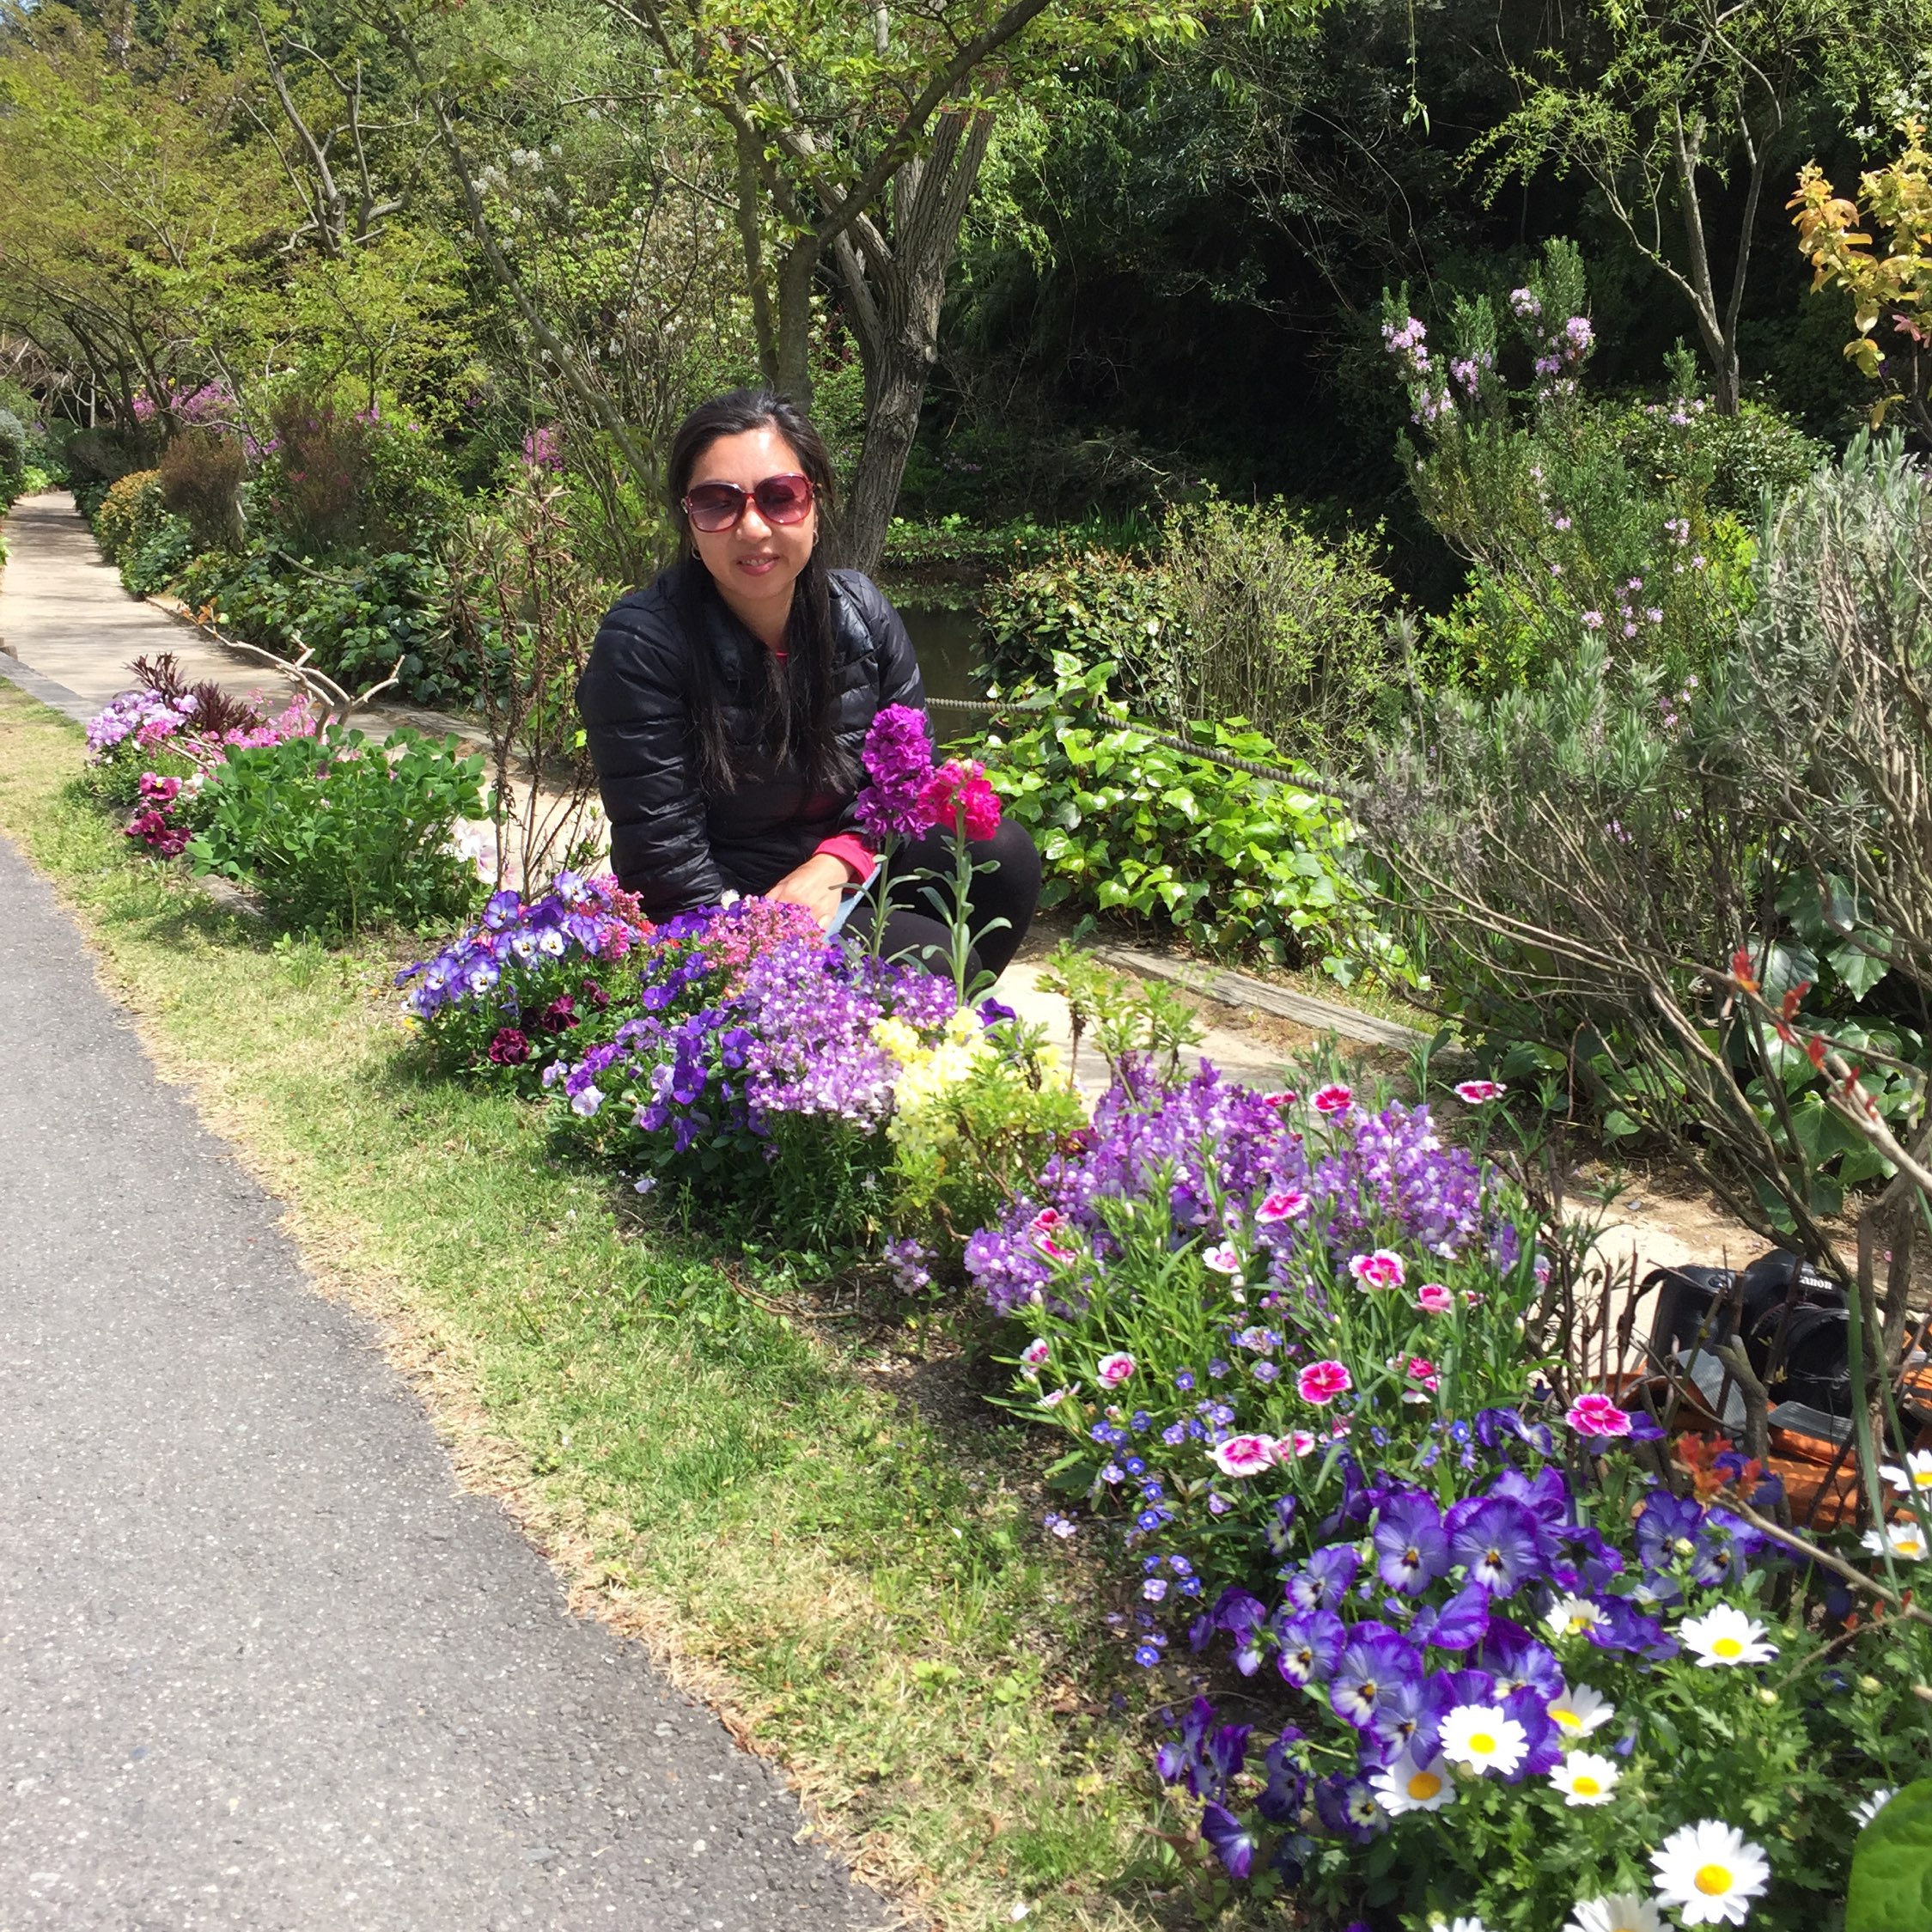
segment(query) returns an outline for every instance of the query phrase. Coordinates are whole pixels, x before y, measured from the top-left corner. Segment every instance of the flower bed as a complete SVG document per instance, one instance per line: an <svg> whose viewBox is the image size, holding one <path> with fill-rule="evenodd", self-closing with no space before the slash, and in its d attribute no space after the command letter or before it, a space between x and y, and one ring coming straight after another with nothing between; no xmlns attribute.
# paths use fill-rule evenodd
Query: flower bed
<svg viewBox="0 0 1932 1932"><path fill-rule="evenodd" d="M1445 1138L1441 1100L1393 1101L1331 1080L1265 1095L1201 1071L1165 1078L1116 1036L1111 1088L1091 1109L1009 1009L825 936L800 908L747 899L651 926L613 882L564 874L535 899L502 893L447 946L401 973L409 1017L442 1071L507 1085L539 1107L558 1141L789 1251L887 1260L907 1289L956 1289L1012 1371L1009 1405L1069 1447L1047 1474L1062 1501L1044 1525L1102 1588L1092 1637L1132 1651L1150 1704L1179 1712L1151 1766L1181 1813L1176 1844L1208 1910L1230 1888L1294 1895L1296 1925L1509 1932L1634 1932L1746 1921L1795 1931L1830 1922L1859 1830L1925 1763L1932 1628L1892 1580L1924 1558L1932 1457L1886 1466L1896 1520L1843 1536L1808 1563L1769 1524L1779 1484L1728 1446L1661 1441L1655 1419L1575 1372L1553 1292L1575 1259L1484 1146L1501 1086L1466 1081L1451 1115L1474 1145ZM978 772L934 773L901 745L906 823L929 822L929 792L968 830Z"/></svg>
<svg viewBox="0 0 1932 1932"><path fill-rule="evenodd" d="M962 1128L995 1164L1078 1124L1082 1115L1066 1081L997 1004L960 1008L951 983L828 942L803 908L752 899L683 915L653 929L613 882L564 876L537 901L497 893L481 923L401 975L409 1009L441 1060L550 1094L554 1129L565 1142L621 1165L647 1189L663 1179L802 1246L850 1245L977 1202L988 1183L984 1167L947 1161ZM926 1248L902 1234L893 1256L911 1285L927 1285Z"/></svg>

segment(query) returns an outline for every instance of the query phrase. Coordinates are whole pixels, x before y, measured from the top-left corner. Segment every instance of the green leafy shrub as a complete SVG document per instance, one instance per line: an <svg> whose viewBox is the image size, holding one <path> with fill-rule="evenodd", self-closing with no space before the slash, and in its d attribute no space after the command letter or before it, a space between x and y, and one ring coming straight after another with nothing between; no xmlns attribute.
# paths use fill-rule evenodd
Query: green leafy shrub
<svg viewBox="0 0 1932 1932"><path fill-rule="evenodd" d="M0 500L10 502L22 489L33 453L33 442L27 426L14 411L0 405Z"/></svg>
<svg viewBox="0 0 1932 1932"><path fill-rule="evenodd" d="M1070 664L1076 677L1105 662L1113 667L1109 692L1132 710L1167 723L1180 716L1179 617L1165 571L1119 553L1093 549L1060 553L992 587L986 599L989 666L1003 685L1051 684Z"/></svg>
<svg viewBox="0 0 1932 1932"><path fill-rule="evenodd" d="M1702 670L1616 662L1602 643L1583 644L1528 691L1441 693L1408 736L1382 747L1362 815L1392 883L1396 933L1429 974L1430 995L1508 1077L1540 1073L1612 1137L1674 1146L1748 1216L1783 1234L1798 1214L1837 1214L1849 1189L1891 1172L1886 1162L1828 1100L1828 1082L1797 1040L1778 1038L1731 996L1720 972L1740 946L1771 1004L1801 997L1806 1021L1865 1071L1864 1091L1879 1116L1901 1132L1916 1116L1929 1057L1923 1015L1932 962L1905 936L1920 927L1919 840L1896 816L1932 758L1908 685L1932 657L1932 494L1897 452L1883 462L1855 448L1843 471L1824 471L1778 513L1758 565L1755 612L1730 653ZM1886 654L1911 674L1896 684L1874 668Z"/></svg>
<svg viewBox="0 0 1932 1932"><path fill-rule="evenodd" d="M363 539L369 550L379 554L433 550L455 523L465 506L448 459L436 442L416 424L381 418L366 426L363 439L358 513Z"/></svg>
<svg viewBox="0 0 1932 1932"><path fill-rule="evenodd" d="M131 594L141 598L171 587L197 549L192 533L186 521L164 512L154 523L141 533L119 557L119 571L124 584Z"/></svg>
<svg viewBox="0 0 1932 1932"><path fill-rule="evenodd" d="M1358 531L1331 542L1313 533L1283 503L1240 506L1216 497L1169 510L1161 531L1161 568L1179 627L1169 634L1179 646L1179 716L1189 718L1244 717L1273 737L1342 753L1357 743L1394 694L1393 680L1402 668L1393 655L1386 617L1395 594L1375 564L1376 539Z"/></svg>
<svg viewBox="0 0 1932 1932"><path fill-rule="evenodd" d="M159 467L161 501L168 512L186 522L197 550L235 548L241 535L241 494L247 465L241 440L205 426L192 426L175 437L163 453Z"/></svg>
<svg viewBox="0 0 1932 1932"><path fill-rule="evenodd" d="M62 436L58 453L82 515L92 517L112 485L127 473L152 467L153 449L138 429L121 430L105 426L68 430Z"/></svg>
<svg viewBox="0 0 1932 1932"><path fill-rule="evenodd" d="M107 561L118 564L122 555L160 524L165 512L161 496L159 470L131 471L107 488L91 519L94 537Z"/></svg>
<svg viewBox="0 0 1932 1932"><path fill-rule="evenodd" d="M1241 717L1266 733L1342 753L1361 739L1388 692L1393 667L1384 615L1393 589L1374 564L1374 539L1358 532L1333 545L1313 534L1283 503L1241 506L1213 497L1168 511L1152 562L1111 550L1066 548L992 588L986 600L990 665L1002 681L1051 680L1057 660L1069 658L1084 671L1106 661L1115 667L1109 693L1136 716L1174 730L1192 721Z"/></svg>
<svg viewBox="0 0 1932 1932"><path fill-rule="evenodd" d="M361 686L386 679L399 660L400 692L411 702L431 706L469 702L475 691L477 667L465 649L447 643L447 576L437 558L413 552L385 553L325 569L302 564L259 540L241 553L206 552L196 558L180 577L180 595L251 642L293 655L308 645L319 668L345 684Z"/></svg>
<svg viewBox="0 0 1932 1932"><path fill-rule="evenodd" d="M1354 832L1332 801L1320 795L1189 756L1123 724L1106 700L1112 666L1086 668L1064 655L1054 667L1059 681L1056 706L1024 730L990 742L985 762L1007 811L1033 832L1047 868L1043 902L1169 928L1206 953L1255 955L1288 965L1325 957L1341 977L1350 971L1345 954L1375 942L1350 854ZM1299 769L1263 735L1236 722L1190 728L1197 741L1240 758Z"/></svg>
<svg viewBox="0 0 1932 1932"><path fill-rule="evenodd" d="M456 820L481 815L481 757L460 758L454 737L430 740L413 732L398 731L377 747L363 732L330 726L319 739L291 738L268 747L235 747L213 773L204 797L204 827L187 848L196 869L253 886L272 917L292 926L336 936L384 922L417 926L460 917L478 893L475 870L448 846Z"/></svg>
<svg viewBox="0 0 1932 1932"><path fill-rule="evenodd" d="M1605 426L1622 454L1655 490L1663 491L1689 485L1699 488L1708 508L1756 522L1766 497L1780 498L1830 459L1829 450L1777 411L1754 401L1743 401L1735 417L1728 417L1704 404L1691 357L1672 357L1670 402L1632 403L1606 416Z"/></svg>

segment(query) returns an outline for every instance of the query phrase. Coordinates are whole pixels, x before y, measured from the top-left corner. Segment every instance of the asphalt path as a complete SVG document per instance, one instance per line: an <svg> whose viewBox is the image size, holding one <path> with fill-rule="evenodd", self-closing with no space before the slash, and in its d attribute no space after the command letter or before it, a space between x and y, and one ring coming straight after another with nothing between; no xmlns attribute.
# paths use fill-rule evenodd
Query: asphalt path
<svg viewBox="0 0 1932 1932"><path fill-rule="evenodd" d="M278 1229L276 1205L154 1070L124 1015L100 990L76 929L42 881L0 839L0 1007L10 1021L0 1062L0 1930L178 1932L186 1927L434 1932L611 1926L650 1932L827 1932L889 1923L887 1911L801 1831L801 1813L780 1778L655 1674L642 1649L568 1612L556 1579L496 1503L462 1493L422 1411L359 1319L317 1295Z"/></svg>

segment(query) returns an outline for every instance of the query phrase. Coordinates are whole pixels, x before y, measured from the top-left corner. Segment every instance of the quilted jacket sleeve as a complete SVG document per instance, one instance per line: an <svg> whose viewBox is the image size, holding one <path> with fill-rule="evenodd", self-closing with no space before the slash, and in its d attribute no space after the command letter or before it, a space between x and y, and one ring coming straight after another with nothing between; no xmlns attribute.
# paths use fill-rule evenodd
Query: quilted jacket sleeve
<svg viewBox="0 0 1932 1932"><path fill-rule="evenodd" d="M619 602L602 621L576 695L612 831L612 869L655 920L718 900L728 887L711 851L690 723L686 660L690 647L661 597L648 591Z"/></svg>

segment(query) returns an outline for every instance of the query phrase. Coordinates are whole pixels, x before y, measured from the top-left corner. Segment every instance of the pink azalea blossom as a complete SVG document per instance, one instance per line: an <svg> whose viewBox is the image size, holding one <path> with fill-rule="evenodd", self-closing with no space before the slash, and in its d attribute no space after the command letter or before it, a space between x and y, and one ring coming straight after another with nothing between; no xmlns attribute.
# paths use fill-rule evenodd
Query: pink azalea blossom
<svg viewBox="0 0 1932 1932"><path fill-rule="evenodd" d="M1131 1355L1124 1352L1116 1352L1102 1356L1096 1366L1096 1376L1103 1387L1111 1390L1124 1385L1136 1372L1138 1364Z"/></svg>
<svg viewBox="0 0 1932 1932"><path fill-rule="evenodd" d="M1391 1250L1379 1249L1368 1254L1352 1256L1348 1264L1350 1272L1362 1287L1371 1289L1399 1289L1405 1282L1405 1269L1400 1257Z"/></svg>
<svg viewBox="0 0 1932 1932"><path fill-rule="evenodd" d="M1271 1438L1259 1435L1246 1434L1234 1435L1213 1447L1210 1454L1218 1470L1230 1478L1246 1478L1263 1473L1276 1460L1275 1445Z"/></svg>
<svg viewBox="0 0 1932 1932"><path fill-rule="evenodd" d="M1312 1105L1317 1112L1325 1115L1338 1116L1346 1113L1355 1103L1352 1090L1344 1084L1332 1083L1319 1088L1312 1097Z"/></svg>
<svg viewBox="0 0 1932 1932"><path fill-rule="evenodd" d="M1310 1204L1310 1196L1304 1191L1291 1188L1269 1193L1254 1210L1257 1223L1266 1225L1300 1218L1307 1213Z"/></svg>
<svg viewBox="0 0 1932 1932"><path fill-rule="evenodd" d="M1417 1291L1417 1305L1425 1312L1434 1314L1447 1313L1454 1308L1454 1298L1449 1288L1440 1283L1425 1283Z"/></svg>
<svg viewBox="0 0 1932 1932"><path fill-rule="evenodd" d="M1207 1249L1202 1257L1204 1265L1217 1273L1238 1277L1241 1271L1241 1260L1230 1244L1223 1243Z"/></svg>
<svg viewBox="0 0 1932 1932"><path fill-rule="evenodd" d="M1458 1082L1453 1091L1467 1105L1477 1106L1491 1101L1502 1096L1507 1090L1505 1083L1488 1079L1481 1079Z"/></svg>
<svg viewBox="0 0 1932 1932"><path fill-rule="evenodd" d="M1601 1393L1593 1393L1579 1396L1568 1411L1566 1420L1577 1433L1587 1437L1621 1437L1629 1435L1632 1423L1630 1414Z"/></svg>
<svg viewBox="0 0 1932 1932"><path fill-rule="evenodd" d="M1350 1391L1353 1385L1350 1372L1344 1363L1333 1360L1322 1360L1309 1364L1298 1372L1297 1388L1301 1399L1314 1405L1325 1405Z"/></svg>

